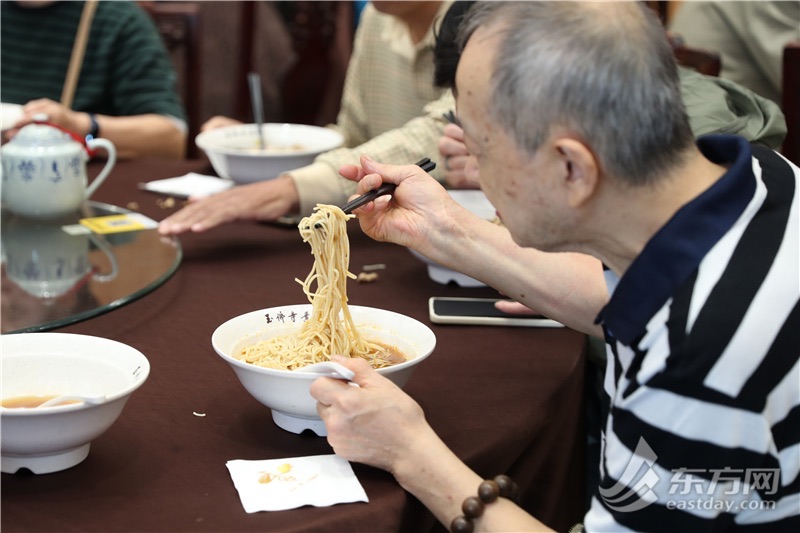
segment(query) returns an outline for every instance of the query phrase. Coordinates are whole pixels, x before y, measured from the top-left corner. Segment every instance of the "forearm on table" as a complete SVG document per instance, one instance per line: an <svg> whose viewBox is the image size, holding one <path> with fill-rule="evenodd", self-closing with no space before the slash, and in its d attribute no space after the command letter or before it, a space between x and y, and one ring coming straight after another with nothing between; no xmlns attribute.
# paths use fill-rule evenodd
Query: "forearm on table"
<svg viewBox="0 0 800 533"><path fill-rule="evenodd" d="M477 495L478 488L483 479L463 463L438 437L432 429L417 439L412 450L404 460L398 462L393 472L400 485L423 503L441 523L448 527L453 519L463 514L462 503L468 497ZM474 521L476 531L550 531L550 529L510 501L502 498L486 506L484 516Z"/></svg>
<svg viewBox="0 0 800 533"><path fill-rule="evenodd" d="M185 156L186 142L186 133L180 129L172 118L155 114L120 117L101 115L96 116L99 127L99 137L107 139L114 144L119 158L162 157L179 159Z"/></svg>
<svg viewBox="0 0 800 533"><path fill-rule="evenodd" d="M516 245L506 228L480 219L469 213L459 213L451 222L452 226L444 232L434 232L422 252L433 260L481 281L534 310L579 331L602 338L602 329L594 324L595 317L609 299L600 261L587 255L574 253L548 253Z"/></svg>

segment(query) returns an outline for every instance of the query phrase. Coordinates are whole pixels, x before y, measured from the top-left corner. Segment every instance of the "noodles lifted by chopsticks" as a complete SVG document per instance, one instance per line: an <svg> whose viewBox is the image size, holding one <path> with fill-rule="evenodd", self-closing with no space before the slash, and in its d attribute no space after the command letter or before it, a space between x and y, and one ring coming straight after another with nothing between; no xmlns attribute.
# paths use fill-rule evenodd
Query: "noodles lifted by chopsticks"
<svg viewBox="0 0 800 533"><path fill-rule="evenodd" d="M349 270L349 242L346 230L346 221L354 215L346 215L339 207L330 205L317 205L312 215L301 220L299 228L303 241L310 244L315 259L312 269L304 281L297 279L312 306L311 317L301 325L298 332L284 336L274 337L243 349L239 359L264 367L291 370L315 363L329 360L332 354L366 358L376 369L399 362L402 358L394 349L363 339L356 328L348 308L346 286L347 278L356 278Z"/></svg>

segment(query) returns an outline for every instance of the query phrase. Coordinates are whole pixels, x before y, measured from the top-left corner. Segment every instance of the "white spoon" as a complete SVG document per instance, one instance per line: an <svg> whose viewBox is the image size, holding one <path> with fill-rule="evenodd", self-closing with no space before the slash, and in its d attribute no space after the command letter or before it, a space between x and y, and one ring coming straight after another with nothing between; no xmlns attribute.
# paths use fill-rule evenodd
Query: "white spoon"
<svg viewBox="0 0 800 533"><path fill-rule="evenodd" d="M92 396L70 395L61 395L53 398L40 404L36 408L41 408L57 406L66 402L81 402L87 404L94 405L102 403L106 401L106 396ZM72 405L71 403L66 405Z"/></svg>
<svg viewBox="0 0 800 533"><path fill-rule="evenodd" d="M293 370L297 372L314 373L323 376L351 381L355 374L353 371L338 363L329 361L322 362L309 365Z"/></svg>

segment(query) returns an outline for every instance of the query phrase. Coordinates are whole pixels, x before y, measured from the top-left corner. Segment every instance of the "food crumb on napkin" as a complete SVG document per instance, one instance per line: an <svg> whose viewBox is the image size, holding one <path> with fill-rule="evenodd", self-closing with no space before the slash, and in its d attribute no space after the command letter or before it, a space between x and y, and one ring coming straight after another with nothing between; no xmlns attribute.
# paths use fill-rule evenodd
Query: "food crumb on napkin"
<svg viewBox="0 0 800 533"><path fill-rule="evenodd" d="M246 512L271 511L292 509L308 505L323 507L339 503L368 502L367 495L355 475L349 462L335 455L322 455L282 459L250 461L246 460L230 460L226 464Z"/></svg>
<svg viewBox="0 0 800 533"><path fill-rule="evenodd" d="M225 190L233 186L233 181L212 176L204 175L191 172L183 176L151 181L140 185L141 188L152 192L184 198L208 196Z"/></svg>

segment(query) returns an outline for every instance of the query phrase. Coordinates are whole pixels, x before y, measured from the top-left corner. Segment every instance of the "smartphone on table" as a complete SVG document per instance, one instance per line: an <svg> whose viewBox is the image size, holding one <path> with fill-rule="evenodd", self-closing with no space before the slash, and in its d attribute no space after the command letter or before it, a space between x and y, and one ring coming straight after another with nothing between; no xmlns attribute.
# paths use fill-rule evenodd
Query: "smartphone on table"
<svg viewBox="0 0 800 533"><path fill-rule="evenodd" d="M429 302L429 315L432 322L440 324L483 325L506 326L548 327L565 327L561 323L538 314L508 314L497 309L494 304L500 299L489 298L430 297Z"/></svg>

